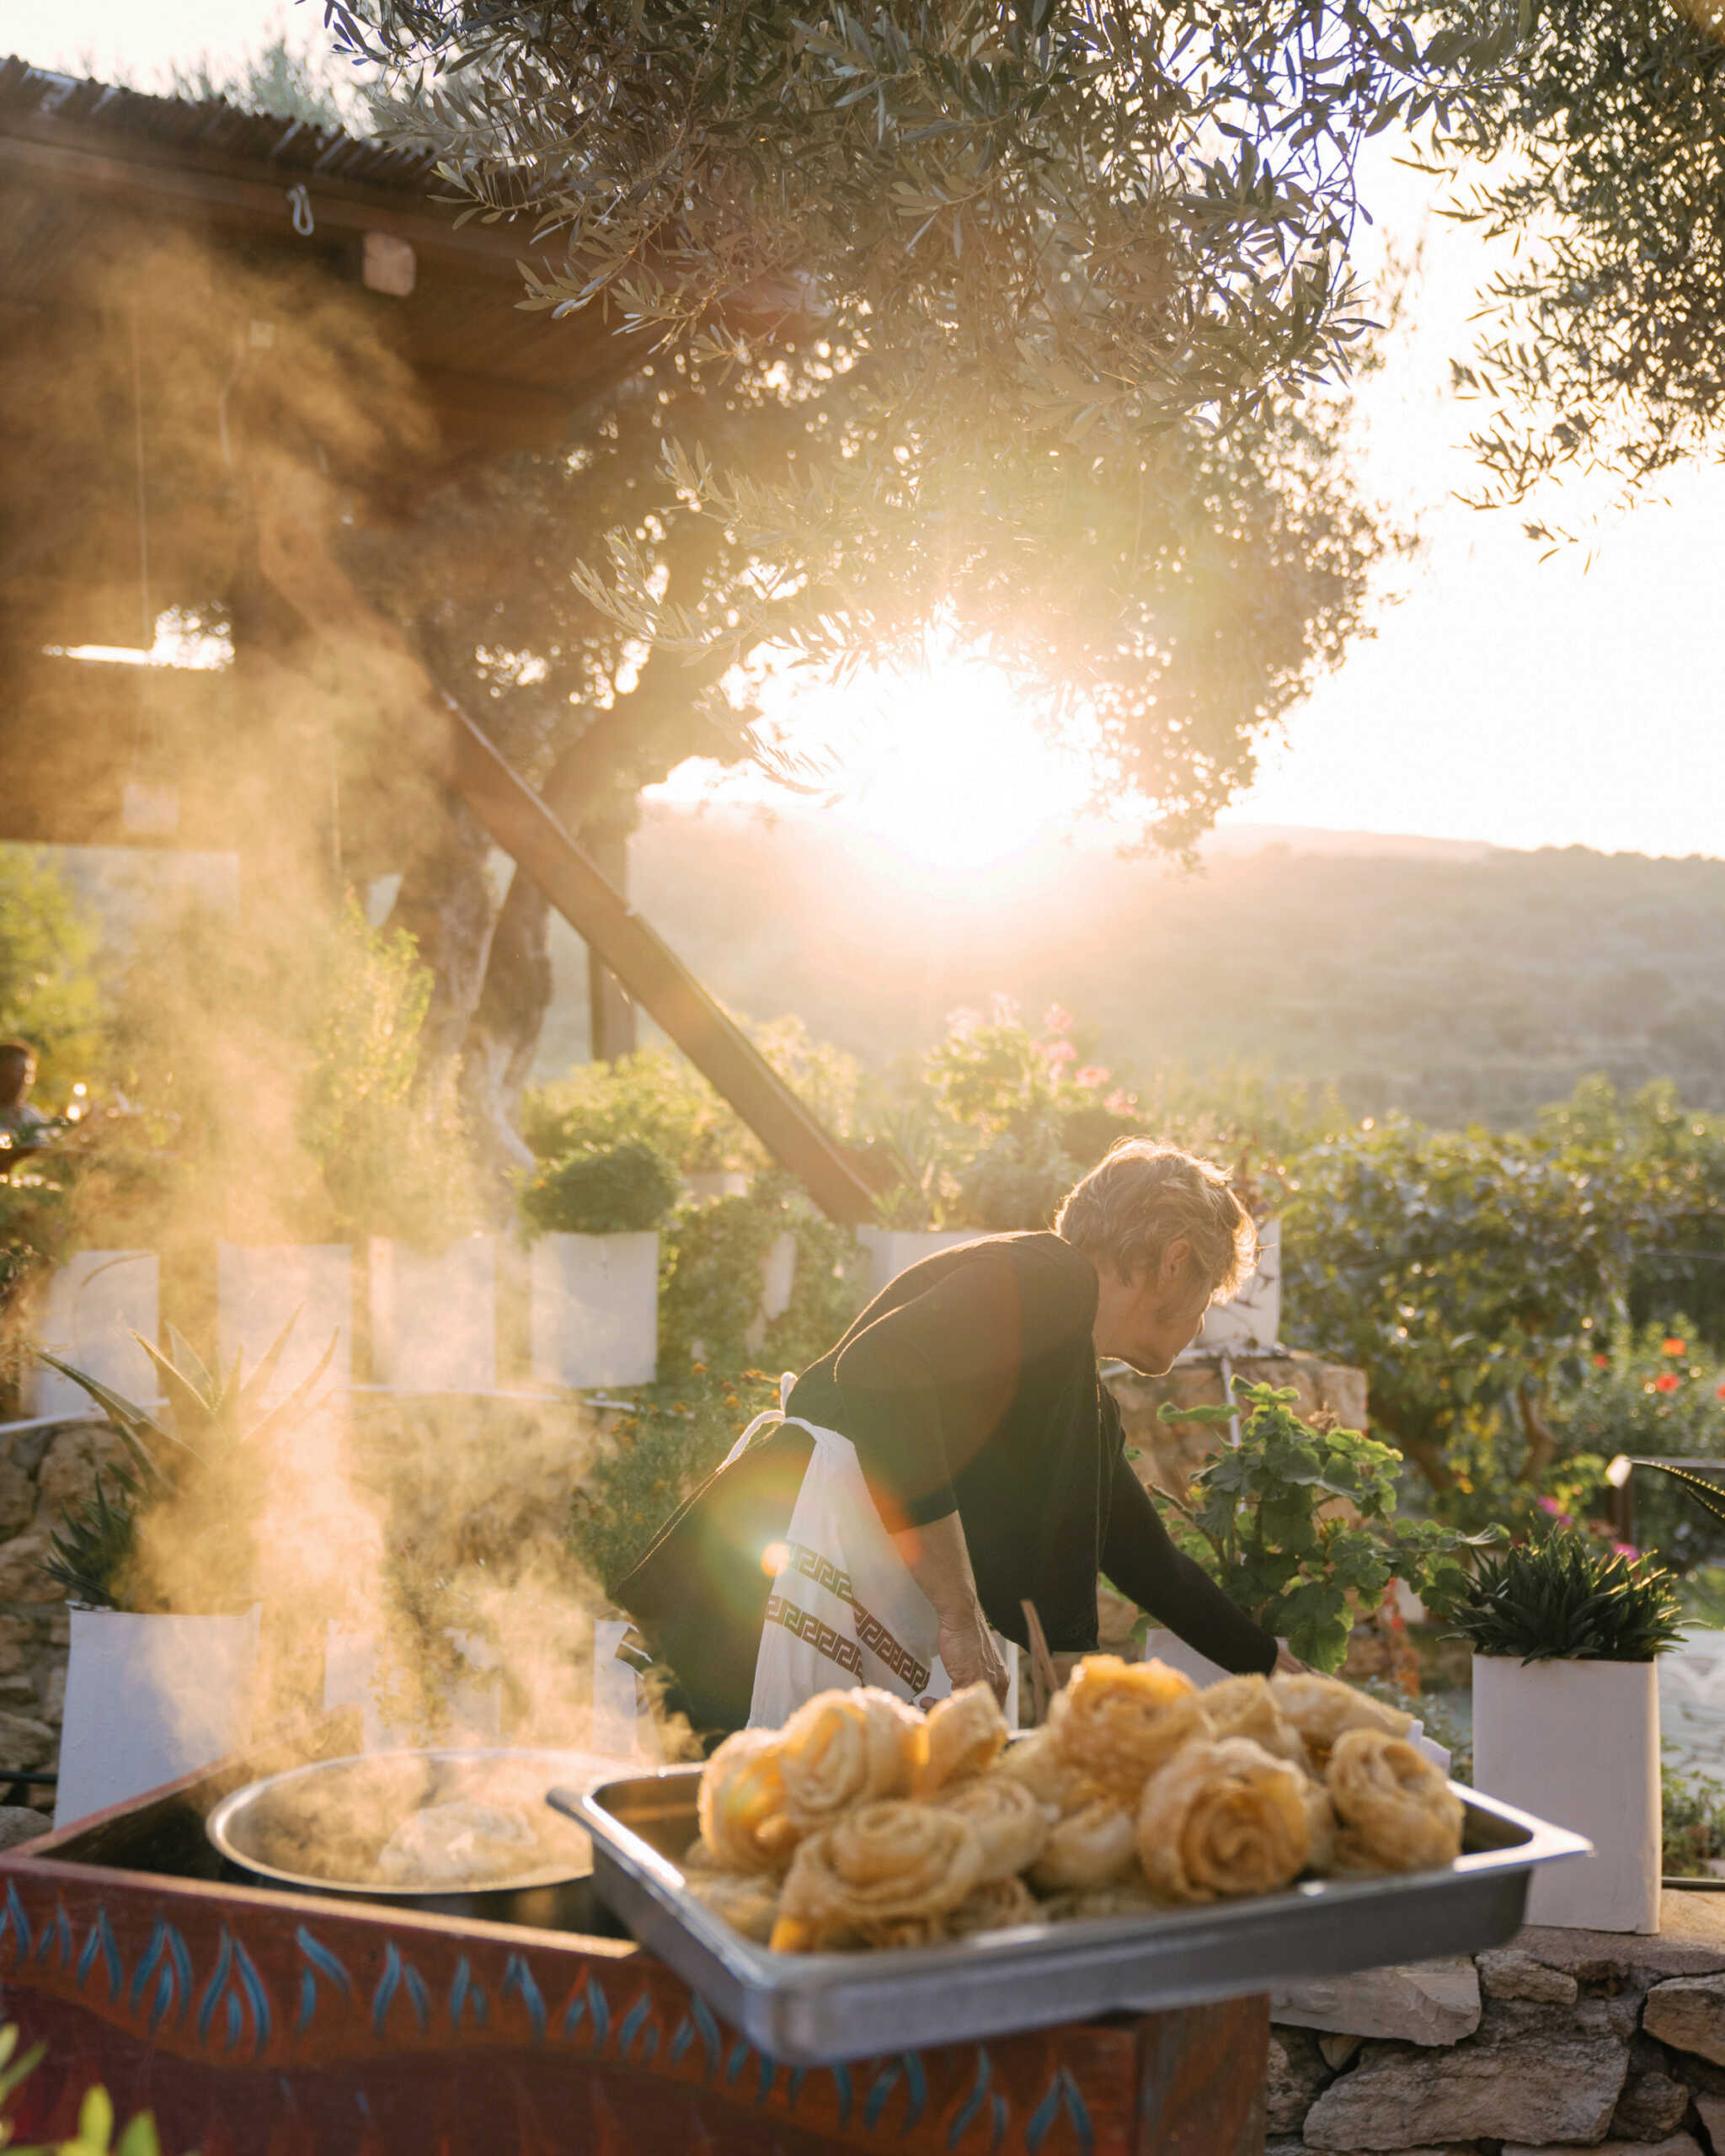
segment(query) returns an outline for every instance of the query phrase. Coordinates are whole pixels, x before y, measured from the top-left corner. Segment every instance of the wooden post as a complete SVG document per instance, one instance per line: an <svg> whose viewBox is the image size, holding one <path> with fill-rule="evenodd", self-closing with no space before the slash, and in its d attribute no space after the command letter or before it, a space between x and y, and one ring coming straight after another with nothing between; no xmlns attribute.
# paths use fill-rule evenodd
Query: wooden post
<svg viewBox="0 0 1725 2156"><path fill-rule="evenodd" d="M613 1062L634 1053L638 1044L635 1006L621 982L590 945L588 953L588 995L590 1022L590 1054L591 1059ZM588 828L579 835L583 848L612 888L628 898L628 834L614 828Z"/></svg>

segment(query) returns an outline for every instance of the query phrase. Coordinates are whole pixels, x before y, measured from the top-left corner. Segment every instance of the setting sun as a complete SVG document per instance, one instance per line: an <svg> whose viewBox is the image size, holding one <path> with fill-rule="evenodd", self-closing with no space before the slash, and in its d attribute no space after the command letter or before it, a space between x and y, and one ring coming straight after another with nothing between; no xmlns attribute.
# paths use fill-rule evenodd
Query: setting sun
<svg viewBox="0 0 1725 2156"><path fill-rule="evenodd" d="M846 766L848 780L836 807L847 819L917 860L961 867L980 867L1017 851L1079 812L1088 796L1090 781L1081 756L1050 744L1016 698L1005 675L984 663L950 660L922 673L882 682Z"/></svg>

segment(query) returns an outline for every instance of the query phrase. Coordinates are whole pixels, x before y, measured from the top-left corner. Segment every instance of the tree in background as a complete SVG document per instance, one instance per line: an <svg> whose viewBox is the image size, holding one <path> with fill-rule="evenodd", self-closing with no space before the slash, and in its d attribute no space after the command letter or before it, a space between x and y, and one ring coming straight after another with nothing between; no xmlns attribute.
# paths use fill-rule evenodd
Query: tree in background
<svg viewBox="0 0 1725 2156"><path fill-rule="evenodd" d="M1716 445L1725 400L1725 21L1712 0L1616 0L1609 8L1557 0L1530 11L1527 47L1499 102L1477 105L1450 149L1495 159L1486 177L1472 180L1457 208L1490 234L1516 236L1516 259L1487 289L1493 328L1474 356L1455 368L1458 387L1494 408L1474 442L1483 468L1483 502L1520 504L1543 480L1599 467L1621 476L1632 493L1661 472ZM1535 536L1564 536L1542 520L1529 527Z"/></svg>
<svg viewBox="0 0 1725 2156"><path fill-rule="evenodd" d="M1252 742L1356 629L1365 573L1383 541L1343 482L1336 417L1316 388L1340 376L1366 327L1348 266L1356 151L1367 131L1445 112L1458 82L1501 61L1514 27L1423 50L1395 6L1108 8L1044 0L945 10L912 4L804 18L794 6L656 4L618 18L579 5L479 13L431 0L333 9L349 47L412 77L390 132L433 147L475 205L566 237L563 271L529 280L531 303L563 313L598 304L709 384L814 353L800 387L809 425L789 456L740 459L701 435L666 445L675 500L745 543L752 572L705 608L669 592L636 531L613 528L609 568L584 573L586 595L645 642L741 660L766 641L835 667L916 655L931 624L989 649L1055 720L1082 715L1114 798L1131 796L1158 842L1185 846L1252 772Z"/></svg>

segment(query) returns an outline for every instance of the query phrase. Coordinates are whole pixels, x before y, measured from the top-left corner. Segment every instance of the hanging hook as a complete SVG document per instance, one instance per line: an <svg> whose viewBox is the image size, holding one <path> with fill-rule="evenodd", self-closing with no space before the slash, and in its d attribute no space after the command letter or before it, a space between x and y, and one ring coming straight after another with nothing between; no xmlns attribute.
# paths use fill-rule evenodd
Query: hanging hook
<svg viewBox="0 0 1725 2156"><path fill-rule="evenodd" d="M315 221L308 188L305 183L297 183L286 189L286 198L291 208L294 230L300 237L312 237L315 230Z"/></svg>

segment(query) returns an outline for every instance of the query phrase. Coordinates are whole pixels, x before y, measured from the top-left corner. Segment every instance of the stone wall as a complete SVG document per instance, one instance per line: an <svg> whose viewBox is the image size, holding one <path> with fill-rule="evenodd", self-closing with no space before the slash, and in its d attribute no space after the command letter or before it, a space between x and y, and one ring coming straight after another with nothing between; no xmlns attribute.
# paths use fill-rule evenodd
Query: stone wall
<svg viewBox="0 0 1725 2156"><path fill-rule="evenodd" d="M1668 1892L1663 1930L1656 1938L1530 1927L1506 1946L1480 1956L1304 1984L1274 1999L1268 2099L1269 2156L1560 2156L1589 2148L1598 2156L1725 2156L1725 1910L1718 1896Z"/></svg>
<svg viewBox="0 0 1725 2156"><path fill-rule="evenodd" d="M0 1433L0 1789L7 1769L52 1769L57 1756L68 1645L68 1620L61 1592L43 1569L61 1505L88 1492L97 1465L112 1465L124 1454L119 1439L92 1420L15 1424ZM25 1801L51 1809L51 1792L39 1791Z"/></svg>

